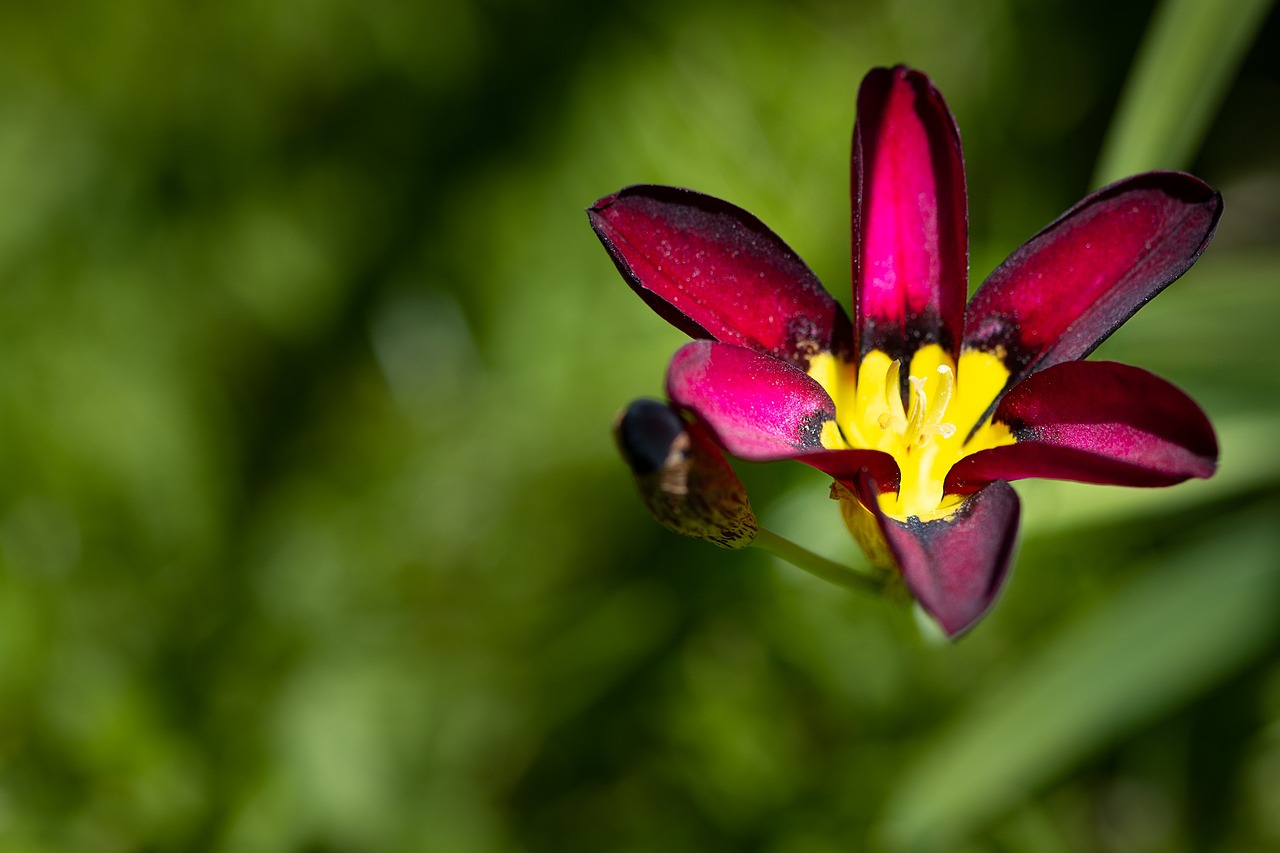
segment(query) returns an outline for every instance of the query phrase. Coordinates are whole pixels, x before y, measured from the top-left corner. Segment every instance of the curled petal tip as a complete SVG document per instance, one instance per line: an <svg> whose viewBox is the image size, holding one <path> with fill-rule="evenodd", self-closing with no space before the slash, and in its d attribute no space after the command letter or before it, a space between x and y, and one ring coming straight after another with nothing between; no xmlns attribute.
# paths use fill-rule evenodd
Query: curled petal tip
<svg viewBox="0 0 1280 853"><path fill-rule="evenodd" d="M587 208L588 213L596 213L608 207L621 193L626 191L629 188L624 188L618 192L606 195L597 200Z"/></svg>

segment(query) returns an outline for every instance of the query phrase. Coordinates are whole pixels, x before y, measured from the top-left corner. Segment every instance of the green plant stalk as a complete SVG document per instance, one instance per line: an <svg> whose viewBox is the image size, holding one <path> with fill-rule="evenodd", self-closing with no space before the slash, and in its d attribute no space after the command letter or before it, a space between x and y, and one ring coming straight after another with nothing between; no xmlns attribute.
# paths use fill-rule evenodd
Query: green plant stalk
<svg viewBox="0 0 1280 853"><path fill-rule="evenodd" d="M760 548L818 578L845 588L881 595L885 589L889 574L883 571L869 572L860 571L825 558L761 526L751 546Z"/></svg>

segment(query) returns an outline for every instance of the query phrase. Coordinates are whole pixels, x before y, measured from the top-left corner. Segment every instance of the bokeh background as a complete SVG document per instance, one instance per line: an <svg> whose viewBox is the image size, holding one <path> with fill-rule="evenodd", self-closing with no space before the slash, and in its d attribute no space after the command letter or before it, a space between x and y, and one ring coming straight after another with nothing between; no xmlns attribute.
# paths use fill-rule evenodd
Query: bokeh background
<svg viewBox="0 0 1280 853"><path fill-rule="evenodd" d="M1280 27L1267 2L1205 3L854 1L308 0L276 2L53 1L0 6L0 851L761 851L1260 851L1280 849L1280 145ZM1006 595L981 627L954 646L934 641L908 609L829 587L758 552L732 553L666 533L646 516L610 443L611 418L631 398L659 393L666 359L683 340L628 292L588 228L583 207L629 182L679 183L735 201L771 224L848 304L848 148L857 82L870 66L905 61L930 73L952 104L967 148L975 283L1017 245L1105 179L1151 167L1187 167L1225 192L1226 214L1207 256L1104 346L1099 355L1146 366L1190 391L1219 427L1223 463L1216 479L1153 492L1028 482L1021 556ZM817 472L786 466L742 466L764 523L834 558L857 560Z"/></svg>

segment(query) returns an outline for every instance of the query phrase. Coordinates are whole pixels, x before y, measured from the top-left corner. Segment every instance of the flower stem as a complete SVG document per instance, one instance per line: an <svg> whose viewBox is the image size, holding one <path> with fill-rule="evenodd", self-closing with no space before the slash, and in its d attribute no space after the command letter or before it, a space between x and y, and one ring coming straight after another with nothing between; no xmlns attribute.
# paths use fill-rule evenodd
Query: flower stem
<svg viewBox="0 0 1280 853"><path fill-rule="evenodd" d="M874 574L857 570L822 557L783 537L761 526L751 546L758 547L791 564L825 581L850 589L882 594L886 585L887 573Z"/></svg>

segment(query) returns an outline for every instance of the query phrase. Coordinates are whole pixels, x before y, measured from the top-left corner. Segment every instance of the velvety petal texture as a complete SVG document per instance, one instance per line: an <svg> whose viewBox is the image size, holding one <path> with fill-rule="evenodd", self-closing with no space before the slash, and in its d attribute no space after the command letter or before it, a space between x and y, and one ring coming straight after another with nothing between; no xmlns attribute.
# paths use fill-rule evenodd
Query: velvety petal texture
<svg viewBox="0 0 1280 853"><path fill-rule="evenodd" d="M927 522L914 518L904 522L885 516L874 498L875 486L865 477L859 490L863 503L875 514L888 547L896 560L909 591L951 638L961 634L976 623L992 606L1007 578L1015 544L1021 505L1011 485L996 481L968 497L952 517Z"/></svg>
<svg viewBox="0 0 1280 853"><path fill-rule="evenodd" d="M835 405L821 386L804 372L776 358L742 347L711 341L693 341L677 351L668 368L667 393L674 405L692 412L713 431L721 446L740 458L762 461L794 457L807 451L820 450L823 424L835 418Z"/></svg>
<svg viewBox="0 0 1280 853"><path fill-rule="evenodd" d="M978 452L961 460L951 470L946 484L950 492L969 490L991 481L1036 477L1128 486L1166 486L1194 477L1208 478L1215 471L1218 448L1212 425L1197 404L1176 387L1142 369L1112 362L1065 362L1038 372L1017 385L999 402L994 418L1009 425L1018 443Z"/></svg>
<svg viewBox="0 0 1280 853"><path fill-rule="evenodd" d="M599 200L587 211L593 228L629 284L657 313L694 338L710 338L758 350L804 367L811 355L821 351L847 352L851 345L851 328L845 312L798 256L782 240L751 214L726 202L688 190L661 186L632 186Z"/></svg>
<svg viewBox="0 0 1280 853"><path fill-rule="evenodd" d="M863 81L859 94L853 146L851 184L853 229L852 265L858 357L876 348L904 361L924 343L938 343L954 357L958 348L967 294L968 226L964 170L958 130L947 105L927 76L902 66L872 70Z"/></svg>
<svg viewBox="0 0 1280 853"><path fill-rule="evenodd" d="M1211 239L1222 210L1221 195L1189 174L1155 171L1120 181L1086 198L1012 254L982 285L967 308L964 346L1001 353L1012 373L1010 384L1031 373L1062 362L1083 358L1143 305L1192 266Z"/></svg>

